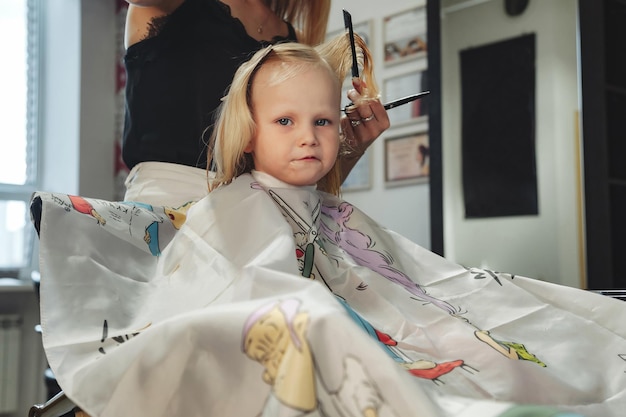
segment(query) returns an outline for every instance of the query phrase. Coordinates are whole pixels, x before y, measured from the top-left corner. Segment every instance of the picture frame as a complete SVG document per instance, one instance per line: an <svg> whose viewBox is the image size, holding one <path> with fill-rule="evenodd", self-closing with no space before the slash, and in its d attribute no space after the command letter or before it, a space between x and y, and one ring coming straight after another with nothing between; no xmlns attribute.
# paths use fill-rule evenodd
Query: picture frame
<svg viewBox="0 0 626 417"><path fill-rule="evenodd" d="M359 191L371 189L372 185L372 155L371 150L366 151L353 168L350 173L341 186L341 191L346 192Z"/></svg>
<svg viewBox="0 0 626 417"><path fill-rule="evenodd" d="M385 65L393 65L420 57L426 57L428 48L427 41L427 20L426 7L422 5L402 12L387 16L383 18L383 53Z"/></svg>
<svg viewBox="0 0 626 417"><path fill-rule="evenodd" d="M429 181L430 160L429 155L429 136L427 131L417 131L387 138L384 143L384 152L385 186L392 187L413 184L425 183Z"/></svg>
<svg viewBox="0 0 626 417"><path fill-rule="evenodd" d="M366 20L353 25L353 31L363 38L366 44L370 48L372 48L372 39L373 41L372 32L372 24L370 20Z"/></svg>
<svg viewBox="0 0 626 417"><path fill-rule="evenodd" d="M429 89L427 68L423 68L418 70L389 78L384 81L383 96L384 103L401 98L410 94L418 93ZM428 105L429 96L426 96L419 99L403 105L389 110L388 114L391 125L396 126L413 122L426 121L429 112Z"/></svg>
<svg viewBox="0 0 626 417"><path fill-rule="evenodd" d="M353 31L363 38L370 49L372 48L372 24L371 20L367 20L354 24L353 22ZM333 31L328 32L326 36L327 40L335 37L341 33L343 33L347 30L345 28L341 28L341 29Z"/></svg>

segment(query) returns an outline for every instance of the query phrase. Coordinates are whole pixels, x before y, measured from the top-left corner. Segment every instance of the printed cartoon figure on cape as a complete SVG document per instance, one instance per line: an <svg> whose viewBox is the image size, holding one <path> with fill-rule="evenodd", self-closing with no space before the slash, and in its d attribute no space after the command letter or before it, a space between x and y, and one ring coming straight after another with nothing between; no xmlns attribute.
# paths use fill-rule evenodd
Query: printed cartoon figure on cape
<svg viewBox="0 0 626 417"><path fill-rule="evenodd" d="M295 200L290 204L274 189L269 189L268 193L280 208L293 229L296 243L296 252L301 272L304 277L320 280L334 294L356 323L375 339L394 360L409 370L412 375L441 382L440 377L458 367L472 373L478 371L459 358L439 363L423 358L413 358L409 351L420 351L417 347L393 340L391 336L374 328L369 322L355 311L340 293L324 275L323 270L332 271L333 266L345 261L345 253L357 264L373 271L408 291L413 299L420 301L425 305L433 305L464 321L474 328L475 337L509 359L529 360L542 366L546 366L520 343L499 341L491 336L490 332L481 329L462 316L460 309L427 294L422 287L394 266L394 258L388 254L375 249L377 242L364 232L348 226L354 207L345 201L336 206L323 204L320 198L309 199L304 195L305 200ZM354 281L352 287L358 291L367 291L367 284L361 281ZM316 252L323 255L319 261L315 256ZM332 272L326 276L333 276ZM253 184L253 188L259 187Z"/></svg>
<svg viewBox="0 0 626 417"><path fill-rule="evenodd" d="M363 366L356 358L349 356L342 359L344 367L339 386L330 388L316 369L314 356L306 336L309 320L309 314L300 310L300 300L288 299L267 304L252 313L245 322L242 337L242 350L251 359L260 363L264 369L262 376L263 381L271 386L271 392L266 401L263 415L284 415L285 409L292 410L299 415L311 415L349 417L356 416L371 417L396 415L385 401L376 385L376 381L372 380Z"/></svg>
<svg viewBox="0 0 626 417"><path fill-rule="evenodd" d="M131 333L111 336L109 336L108 321L105 319L103 323L102 336L100 341L102 345L97 350L102 354L106 354L105 344L113 346L118 346L126 342L139 335L143 331L150 327L151 323L148 324L141 329L139 329Z"/></svg>
<svg viewBox="0 0 626 417"><path fill-rule="evenodd" d="M138 236L145 242L150 253L154 256L159 256L161 252L161 247L167 244L173 235L174 230L178 230L185 221L187 211L193 205L191 201L177 208L166 207L154 207L148 204L127 201L119 202L109 202L98 199L91 199L72 195L60 194L54 196L54 201L68 211L72 210L77 213L85 214L96 219L96 223L115 235L126 233L134 243L138 244ZM164 232L162 225L165 223L169 229ZM160 240L160 231L166 236Z"/></svg>

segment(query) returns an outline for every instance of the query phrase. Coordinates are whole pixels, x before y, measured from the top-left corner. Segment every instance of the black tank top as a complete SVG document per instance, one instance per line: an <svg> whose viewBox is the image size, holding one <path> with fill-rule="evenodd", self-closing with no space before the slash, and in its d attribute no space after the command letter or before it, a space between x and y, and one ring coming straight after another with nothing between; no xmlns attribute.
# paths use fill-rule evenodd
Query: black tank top
<svg viewBox="0 0 626 417"><path fill-rule="evenodd" d="M255 52L268 44L251 38L240 21L232 17L228 6L216 0L187 0L163 21L161 26L156 29L158 33L129 47L124 60L127 74L125 116L123 139L123 159L129 169L144 161L172 162L194 167L207 168L206 143L210 137L214 114L232 79L237 68ZM287 41L297 41L294 28L289 24L289 34L287 38L275 38L272 42Z"/></svg>

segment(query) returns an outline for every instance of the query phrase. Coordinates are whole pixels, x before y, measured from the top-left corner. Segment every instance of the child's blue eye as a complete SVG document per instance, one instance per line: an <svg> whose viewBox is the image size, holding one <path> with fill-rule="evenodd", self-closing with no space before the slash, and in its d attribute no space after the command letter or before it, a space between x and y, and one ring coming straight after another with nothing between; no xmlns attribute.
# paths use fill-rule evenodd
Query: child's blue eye
<svg viewBox="0 0 626 417"><path fill-rule="evenodd" d="M330 120L326 119L318 119L320 120L316 120L315 125L318 126L326 126L330 124L331 123Z"/></svg>
<svg viewBox="0 0 626 417"><path fill-rule="evenodd" d="M281 125L286 126L290 124L291 122L291 120L287 118L281 118L277 120L277 123Z"/></svg>

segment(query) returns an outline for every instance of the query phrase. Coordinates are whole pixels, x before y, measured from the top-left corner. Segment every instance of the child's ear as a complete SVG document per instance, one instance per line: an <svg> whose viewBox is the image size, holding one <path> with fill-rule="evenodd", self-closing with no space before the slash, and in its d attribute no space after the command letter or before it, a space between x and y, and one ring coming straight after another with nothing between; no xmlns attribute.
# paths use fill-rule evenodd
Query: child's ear
<svg viewBox="0 0 626 417"><path fill-rule="evenodd" d="M253 144L250 140L244 149L244 153L252 153L253 149Z"/></svg>

